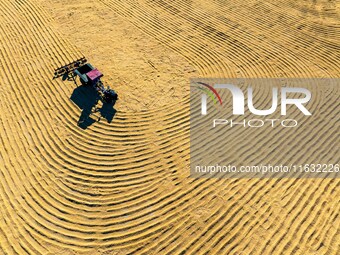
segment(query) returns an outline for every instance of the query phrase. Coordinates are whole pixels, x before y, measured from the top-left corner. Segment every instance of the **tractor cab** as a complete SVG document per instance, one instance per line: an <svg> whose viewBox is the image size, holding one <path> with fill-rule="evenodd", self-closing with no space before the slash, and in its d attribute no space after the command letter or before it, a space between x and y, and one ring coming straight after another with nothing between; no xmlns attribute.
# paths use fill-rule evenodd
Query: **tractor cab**
<svg viewBox="0 0 340 255"><path fill-rule="evenodd" d="M87 62L86 58L83 57L68 64L55 69L53 79L60 77L64 80L72 80L78 86L76 79L77 75L79 77L80 81L83 86L77 87L74 91L70 99L83 111L78 123L82 128L86 128L87 126L86 122L93 123L94 120L88 121L90 114L100 111L102 117L111 122L116 111L113 107L118 97L117 93L108 86L106 89L101 79L104 75L97 69ZM97 108L98 100L102 100L101 108ZM91 110L95 107L94 111ZM85 94L87 98L84 98Z"/></svg>
<svg viewBox="0 0 340 255"><path fill-rule="evenodd" d="M109 103L113 103L114 101L118 100L118 96L116 92L109 87L107 88L106 89L100 79L103 75L99 70L93 67L90 63L87 63L79 67L74 70L74 75L79 76L80 80L83 85L89 85L94 87L99 95L103 102Z"/></svg>
<svg viewBox="0 0 340 255"><path fill-rule="evenodd" d="M83 85L93 85L104 75L101 73L90 64L88 63L81 66L74 70L74 74L78 76L79 76L80 80Z"/></svg>

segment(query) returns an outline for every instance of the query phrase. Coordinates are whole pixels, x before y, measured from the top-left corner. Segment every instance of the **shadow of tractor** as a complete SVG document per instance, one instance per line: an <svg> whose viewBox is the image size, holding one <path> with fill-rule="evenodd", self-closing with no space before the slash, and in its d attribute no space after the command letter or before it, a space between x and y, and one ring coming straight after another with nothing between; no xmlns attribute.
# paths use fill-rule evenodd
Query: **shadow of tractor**
<svg viewBox="0 0 340 255"><path fill-rule="evenodd" d="M97 121L100 121L101 117L105 118L110 124L116 112L116 111L113 107L116 102L110 103L103 103L102 107L98 109L97 107L96 107L100 99L100 98L94 87L82 85L76 88L75 88L70 98L82 111L79 119L77 124L80 128L85 129ZM96 116L95 113L99 112L101 116ZM94 116L98 119L96 120L92 117Z"/></svg>

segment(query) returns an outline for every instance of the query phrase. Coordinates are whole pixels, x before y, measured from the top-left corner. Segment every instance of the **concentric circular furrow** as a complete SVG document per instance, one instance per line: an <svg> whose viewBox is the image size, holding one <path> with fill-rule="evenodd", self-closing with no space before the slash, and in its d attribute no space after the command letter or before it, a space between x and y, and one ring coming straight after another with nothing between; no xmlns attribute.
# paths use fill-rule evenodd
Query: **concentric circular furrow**
<svg viewBox="0 0 340 255"><path fill-rule="evenodd" d="M259 41L258 39L253 37L250 33L246 31L249 30L245 28L237 30L237 33L232 30L232 26L230 24L229 26L230 20L223 18L227 21L222 23L218 20L214 18L214 12L202 12L203 8L197 12L191 11L189 15L186 13L182 13L181 17L191 23L196 24L196 27L201 28L209 28L215 33L204 35L212 38L215 44L219 44L223 50L220 54L225 54L223 51L225 51L225 47L222 48L222 45L230 47L237 47L231 51L227 53L227 57L228 56L234 57L231 59L237 59L241 58L239 62L245 64L244 69L247 70L262 70L265 65L266 67L262 73L253 75L254 74L246 75L244 76L249 77L264 77L263 73L268 73L273 72L272 68L268 65L259 57L260 55L253 52L258 51L258 45L262 45L259 43L254 43L252 49L249 48L247 41L243 41L239 39L240 38L244 38L251 37L252 40ZM209 22L209 24L214 24L214 28L206 25L200 21L197 17L204 17L205 22ZM253 64L258 62L261 66L257 69ZM228 35L220 31L226 31L226 29L229 32ZM233 56L233 52L237 52L237 55ZM184 3L180 3L179 6L186 4ZM162 0L161 5L165 4ZM246 61L242 58L245 57ZM246 54L242 54L243 51ZM242 34L242 36L238 35ZM246 65L250 64L250 66Z"/></svg>
<svg viewBox="0 0 340 255"><path fill-rule="evenodd" d="M23 184L26 182L24 180L28 177L25 178L21 180L16 180L22 183ZM22 157L25 159L25 162L29 162L30 161L24 158L26 157ZM6 180L7 182L8 183L12 183L8 180L10 179ZM19 169L22 167L18 166ZM17 156L20 157L20 155Z"/></svg>
<svg viewBox="0 0 340 255"><path fill-rule="evenodd" d="M216 238L219 243L223 237L220 237L219 232L222 228L230 229L233 231L226 237L230 240L234 239L236 234L238 236L238 231L241 226L236 226L237 223L242 222L247 225L248 221L247 218L252 216L248 213L249 209L242 212L242 207L245 207L249 202L253 202L251 199L254 194L248 194L245 196L238 198L245 202L242 206L233 208L233 206L230 206L231 210L225 211L219 210L218 214L213 214L211 218L211 223L205 227L207 233L204 236L206 243L210 246L214 246L212 241ZM194 245L190 245L190 252L193 253L193 252L198 253L201 248L201 240L196 238ZM258 198L259 196L259 200L264 200L264 194L268 193L269 188L267 186L267 190L260 191L259 188L254 185L255 190L253 189L254 193L256 192ZM251 224L246 227L251 228ZM243 231L248 232L244 228ZM256 204L257 200L253 203ZM270 183L267 183L269 187ZM231 220L235 219L235 221Z"/></svg>
<svg viewBox="0 0 340 255"><path fill-rule="evenodd" d="M307 37L299 29L292 30L292 24L300 24L301 20L289 21L289 19L282 20L282 17L285 17L287 13L281 10L283 8L274 8L268 3L255 2L254 4L249 4L248 8L237 8L237 11L231 12L229 17L232 18L234 15L236 20L242 24L246 24L249 27L257 27L261 28L261 34L265 35L267 39L275 40L277 43L281 44L286 41L285 45L290 45L289 50L293 51L296 56L299 56L299 62L304 62L300 60L306 58L311 58L311 62L314 62L316 58L324 59L328 68L335 64L334 71L326 76L338 76L337 68L339 59L337 55L337 51L334 51L334 47L338 47L336 42L332 43L325 41L317 34L311 34ZM280 17L280 22L273 22L273 17L279 17ZM250 16L246 12L249 8L254 10ZM273 13L277 14L272 17L268 18L267 13ZM226 11L228 10L224 5L220 11ZM286 57L286 53L282 52L281 56ZM275 25L267 28L266 24ZM308 77L316 76L313 72ZM305 19L303 19L304 23L303 24L307 23ZM333 51L326 51L327 48ZM305 73L308 69L303 69ZM262 20L265 22L257 22ZM248 17L245 20L244 17ZM302 51L299 49L305 49ZM312 36L312 38L307 38Z"/></svg>
<svg viewBox="0 0 340 255"><path fill-rule="evenodd" d="M260 17L260 15L255 16L257 13L257 8L255 10L250 16L244 13L244 8L240 8L240 10L230 12L230 19L236 14L237 15L234 20L242 24L245 21L245 27L261 27L261 36L268 35L265 39L270 39L275 41L275 47L280 46L279 51L275 54L275 58L281 58L281 62L284 64L289 59L293 57L295 63L286 63L286 66L290 68L290 64L293 66L304 61L298 61L297 57L295 56L296 52L292 56L292 49L297 46L291 47L288 52L282 42L286 42L289 37L290 31L286 31L287 26L281 26L280 22L276 22L275 25L283 28L274 30L273 28L265 29L266 28L265 24L274 24L274 22L270 19L266 19L266 13L271 12L271 9L261 7L263 8L258 8L262 12ZM295 40L293 36L287 43L294 45L300 40ZM288 75L294 78L294 70L290 70L285 76ZM302 74L307 72L310 67L305 65L302 70L304 70ZM221 11L230 11L222 6ZM261 45L266 43L262 40L258 42ZM251 34L257 34L256 30L254 29ZM254 9L251 4L248 9ZM267 48L266 46L265 49L271 48L269 43ZM263 20L264 18L264 22L258 22L258 20ZM252 22L252 19L256 19L256 22ZM299 72L297 76L302 76ZM275 40L276 37L281 40ZM312 72L310 75L315 76ZM245 20L243 17L247 17ZM257 40L256 37L253 39ZM284 33L284 37L282 36ZM273 53L273 51L270 52Z"/></svg>
<svg viewBox="0 0 340 255"><path fill-rule="evenodd" d="M80 111L67 99L72 91L60 80L51 81L51 70L80 57L82 53L49 26L53 21L34 0L2 3L1 19L15 17L14 22L0 25L6 41L0 49L1 65L6 67L0 77L7 81L0 106L4 116L0 126L2 143L0 163L1 169L0 195L5 204L1 209L6 215L0 226L1 247L9 254L48 254L46 243L60 249L69 248L75 252L93 251L100 247L126 249L124 254L236 254L245 249L251 253L295 254L303 246L308 248L310 241L302 236L318 240L312 249L319 251L320 242L327 245L325 231L321 230L316 235L314 223L330 217L337 220L331 198L338 195L338 181L288 180L202 180L188 179L189 151L188 94L184 95L182 101L144 112L118 112L112 124L100 122L83 132L75 126ZM314 35L323 26L311 27L307 33L310 39L304 41L292 32L281 44L276 38L261 41L251 34L257 29L262 27L267 37L280 35L287 30L281 25L276 33L260 25L255 25L242 11L250 7L246 5L235 14L212 8L208 10L194 6L191 12L180 10L189 10L191 1L175 1L169 4L161 1L105 1L105 11L116 11L147 34L182 55L196 67L200 76L234 77L240 74L249 77L267 77L281 75L293 77L334 74L339 61L334 54L329 53L330 64L321 63L330 50L336 49L336 30L329 29L332 39L327 40ZM329 160L337 159L337 153L330 150L336 144L337 124L334 113L340 106L331 102L339 89L333 88L315 99L323 97L328 101L321 107L314 104L311 108L335 120L328 123L320 123L310 136L298 131L283 143L308 138L307 146L314 147L303 158L310 161L315 158ZM232 136L239 136L241 132L233 131L227 135L239 153L230 157L231 162L245 161L256 163L269 158L277 162L287 162L303 149L301 145L290 149L276 142L285 136L273 131L275 138L253 131L247 139L261 140L260 146L271 145L272 152L259 158L244 140L238 145ZM269 90L257 90L254 96L260 96L259 107L267 107L271 100ZM264 240L256 239L255 245L249 237L261 231L262 224L268 233ZM17 227L12 230L20 240L18 246L5 230L10 224ZM302 58L302 53L294 46L305 45L314 50ZM273 195L285 192L285 203L278 207L279 196L273 200ZM218 15L234 18L229 24L219 23ZM329 150L317 151L317 141L328 145ZM329 240L338 240L337 232L332 229ZM335 254L336 249L323 249L322 254ZM331 223L323 222L323 229L331 230ZM286 24L292 24L294 17L286 16ZM313 66L304 60L318 59ZM216 31L229 31L228 36L216 33ZM290 115L297 118L299 111L295 110ZM243 25L234 31L234 23ZM226 133L220 132L220 138L226 139ZM317 205L329 203L328 209ZM320 130L327 130L328 134L321 134ZM257 18L264 13L258 11ZM269 218L273 214L275 221Z"/></svg>
<svg viewBox="0 0 340 255"><path fill-rule="evenodd" d="M281 47L281 54L276 54L276 58L281 56L287 58L287 56L291 55L291 52L287 52L285 49ZM228 14L230 11L230 16L241 13L239 11L235 12L235 11L232 12L224 6L221 8L222 9L224 14L227 10ZM249 19L248 16L245 14L240 17L242 18L237 17L235 20L239 21L244 20L244 17L247 17L246 21L249 22L254 14L253 12ZM217 16L219 20L224 20L222 21L230 22L230 19L226 19L221 13L220 16L216 15ZM257 27L267 23L269 22L259 23L256 22L250 25ZM282 34L282 29L280 30L273 31L273 33L280 35ZM276 44L280 45L282 41L286 41L285 37L281 38L280 37L280 42L276 42ZM258 19L262 19L262 17L266 17L266 15L263 15L258 17ZM266 43L262 41L261 40L259 44L261 45ZM304 67L304 71L308 71L308 68ZM265 28L261 32L265 33ZM210 12L215 10L216 9L212 10L209 9ZM240 11L244 11L243 7ZM254 38L255 40L259 40L255 37ZM257 32L253 33L251 34L257 34ZM291 72L288 74L290 75L293 73ZM209 15L212 17L215 15ZM285 61L285 58L281 60ZM298 61L294 61L298 63L300 62ZM251 6L249 6L250 10ZM233 23L237 24L236 22ZM295 62L294 65L296 64Z"/></svg>
<svg viewBox="0 0 340 255"><path fill-rule="evenodd" d="M195 237L193 241L193 243L187 243L186 246L191 248L193 249L199 245L202 245L200 239L207 235L210 231L211 232L214 227L217 226L218 222L220 222L221 218L217 216L219 215L217 214L221 214L223 210L219 210L218 213L209 213L209 215L208 219L209 219L213 222L204 228L207 230L199 237ZM238 197L234 199L232 196L228 199L227 198L224 200L229 202L229 203L233 202L230 200L233 199L237 204L237 199L243 198L244 200L244 197ZM234 217L229 215L228 220L233 219ZM229 228L225 225L226 230L224 231L228 231ZM228 214L230 212L226 211L228 212L223 212L224 213ZM230 207L231 209L232 207L232 203ZM239 217L239 214L237 214L237 217ZM228 194L226 191L225 194ZM263 197L259 198L262 199L263 199ZM190 252L192 252L190 248ZM198 252L198 248L197 251L195 252ZM218 187L221 188L223 187ZM209 242L210 243L211 239ZM199 244L198 242L199 240Z"/></svg>
<svg viewBox="0 0 340 255"><path fill-rule="evenodd" d="M72 46L72 51L70 51L63 45L63 51L67 50L66 51L67 55L61 55L57 56L51 53L50 54L51 48L55 48L57 52L61 50L60 44L61 46L60 40L62 40L62 37L54 37L57 35L51 33L49 27L41 28L42 20L38 19L40 16L36 9L31 10L28 2L23 5L17 5L13 7L18 11L16 11L8 14L15 15L19 19L23 16L26 20L26 27L24 27L24 32L26 28L28 32L29 31L33 31L30 33L26 33L21 36L24 38L30 37L37 38L32 45L40 45L39 50L40 54L34 56L38 56L41 54L52 57L62 57L56 64L63 64L73 60L78 55L80 55L79 51L77 52ZM46 42L51 42L51 40L38 40L39 33L43 30L45 31L44 36L47 37L55 39L51 45L46 45ZM16 28L11 31L20 34L16 31L18 31L20 27L16 22L10 24ZM11 12L12 8L10 5L4 6L5 9ZM30 48L26 47L27 50L35 50L38 49L34 47ZM30 55L26 54L22 55L22 59L26 59L25 58ZM28 67L32 67L32 65L27 65ZM28 15L30 14L38 14L36 15ZM48 63L52 62L49 59ZM44 71L43 69L39 72ZM2 3L5 5L7 3ZM22 44L24 46L28 45ZM34 60L32 58L30 61ZM36 54L38 51L35 51ZM37 22L41 21L41 23ZM10 18L10 16L7 17Z"/></svg>
<svg viewBox="0 0 340 255"><path fill-rule="evenodd" d="M114 3L109 1L102 1L115 11L130 19L133 24L140 28L145 32L156 38L183 55L198 68L203 75L208 76L212 74L223 77L233 75L232 73L224 73L229 69L227 65L224 65L225 61L219 60L219 55L213 52L206 53L207 44L203 44L195 38L190 37L190 41L182 40L181 32L186 31L181 29L181 24L172 24L168 22L163 24L167 20L159 20L158 14L152 16L151 12L144 11L140 6L132 2L122 2L118 1ZM140 25L142 24L149 24L150 28ZM197 63L197 61L203 59L205 60ZM159 32L155 33L155 28ZM176 19L171 21L176 22ZM180 52L186 52L184 54ZM190 57L191 53L193 57Z"/></svg>
<svg viewBox="0 0 340 255"><path fill-rule="evenodd" d="M296 222L305 223L306 218L311 221L315 218L314 217L319 213L317 211L309 209L309 210L306 214L302 214L302 208L300 212L296 210L298 210L298 208L294 208L294 211L288 213L292 214L296 213L296 217L297 218L293 217L294 221L290 224L285 221L280 221L282 225L285 222L285 224L288 224L293 227L288 230L294 233L298 233L299 231L305 234L302 230L299 229L299 226L297 226L297 229L294 229L294 223ZM284 251L279 248L284 249L289 251L289 252L294 252L293 249L294 247L293 242L290 241L285 238L280 238L282 239L278 239L280 243L273 243L272 249L274 250L268 252L270 252L270 253L274 252L278 252L278 254L282 253ZM309 203L304 205L307 207L303 207L303 203L302 206L303 210L306 210L306 208L311 207L316 204L314 203ZM321 196L317 198L319 199L330 194L321 194ZM284 242L288 243L288 242L292 244L288 246L290 247L288 248L284 243ZM324 216L326 219L328 215L324 215L320 214L320 217ZM299 244L299 239L296 243L294 244ZM284 233L285 236L290 233ZM305 217L305 220L300 218ZM324 188L321 185L320 188ZM301 236L299 237L296 238L301 238ZM307 191L305 193L309 194L307 192ZM287 249L290 249L291 247L290 251ZM302 199L298 200L301 201ZM316 188L311 188L314 189ZM310 200L305 200L308 201Z"/></svg>
<svg viewBox="0 0 340 255"><path fill-rule="evenodd" d="M288 139L286 138L285 134L277 134L277 139L286 140L287 146L281 144L276 147L281 148L275 154L275 145L271 146L269 138L267 141L264 137L262 140L266 145L271 147L273 151L269 157L257 157L258 162L261 162L266 159L270 162L271 158L275 159L279 162L292 162L292 158L296 158L297 153L302 151L304 147L314 149L320 142L324 143L332 140L331 137L332 131L338 130L338 126L334 116L339 108L339 105L333 105L332 100L328 100L329 106L326 102L320 110L320 115L321 114L325 116L330 116L330 119L335 121L330 121L326 118L320 120L317 126L317 129L314 129L315 133L315 136L308 134L301 129ZM297 139L302 139L304 140L309 138L310 142L302 144L296 146L292 149L287 149L291 146L288 146L291 142ZM327 160L319 157L318 152L314 151L316 153L306 154L309 155L313 155L313 160ZM326 130L328 126L330 128L326 131L330 134L321 136L316 137L320 132ZM338 93L336 89L334 92L329 93L329 95L333 95L334 93ZM298 116L291 115L297 119L298 119ZM321 111L323 109L327 110L324 112ZM329 124L333 122L333 126ZM240 155L245 155L244 153ZM310 152L310 149L307 150ZM302 153L303 156L305 153Z"/></svg>
<svg viewBox="0 0 340 255"><path fill-rule="evenodd" d="M125 156L125 159L120 159L120 162L124 163L124 161L129 160L131 159L127 158L127 160ZM94 148L94 153L98 153L96 151L96 148ZM132 153L131 157L135 157L137 155L133 155ZM145 141L141 141L144 143L145 145ZM144 154L148 155L147 154L147 153L144 152ZM136 148L133 149L136 150ZM164 120L159 120L162 121ZM180 126L179 127L180 129Z"/></svg>
<svg viewBox="0 0 340 255"><path fill-rule="evenodd" d="M39 77L38 75L37 77ZM23 84L24 84L24 83L23 82Z"/></svg>
<svg viewBox="0 0 340 255"><path fill-rule="evenodd" d="M292 207L290 211L287 212L293 215L288 219L286 219L285 223L289 226L291 226L288 231L292 231L291 229L295 230L294 229L294 222L297 221L297 217L302 216L301 211L306 208L304 208L309 200L308 201L308 197L302 197L297 196L297 197L292 199L294 202L294 200L299 201L298 205ZM277 231L274 235L270 237L270 242L273 244L269 245L263 246L263 250L260 252L265 252L266 249L268 251L266 252L271 252L276 246L277 248L277 242L276 244L275 240L283 240L284 235L286 235L289 233L279 233L279 231ZM315 189L314 187L310 187L313 185L309 185L306 189L305 187L304 193L309 193L307 188L311 189ZM310 216L310 212L306 211L308 212L304 212L304 216L305 214L307 218ZM269 242L269 237L267 242L268 244ZM312 196L312 194L309 195ZM309 204L312 205L312 203Z"/></svg>
<svg viewBox="0 0 340 255"><path fill-rule="evenodd" d="M161 20L154 21L149 19L150 13L154 13L158 17L159 13L156 8L152 7L147 10L143 10L143 7L135 6L132 13L131 10L123 10L127 12L123 14L130 18L134 18L138 20L134 23L144 31L154 37L155 37L168 46L172 48L174 47L172 42L174 38L174 35L184 37L183 40L177 40L173 43L179 44L178 43L182 44L186 42L191 43L188 45L191 49L197 45L203 45L192 50L196 55L198 51L201 55L200 59L205 60L201 63L206 63L210 66L216 66L225 63L229 63L231 59L237 58L238 54L236 56L236 50L232 50L228 52L229 59L224 57L221 59L222 55L220 51L218 51L218 57L210 63L209 59L215 55L215 50L209 50L207 40L205 40L209 38L205 31L200 37L189 35L182 35L180 32L178 35L174 33L170 35L168 31L174 27L174 29L182 24L191 24L183 22L176 26L176 24L172 24L173 19L167 17L167 15ZM234 74L232 73L225 74L224 71L217 73L209 71L209 68L207 68L208 73L201 73L205 76L226 77L234 77ZM116 11L121 11L124 9L114 6L118 4L117 2L113 3L109 1L105 1L105 3ZM179 52L185 46L180 45L173 48ZM209 51L206 55L203 47L207 47ZM233 46L232 42L230 42L229 47L222 50L228 50L228 48ZM148 26L141 27L139 24L148 24ZM219 40L215 40L214 44L219 44ZM184 31L190 31L187 27ZM237 48L237 50L244 51L244 50ZM171 40L166 39L171 37ZM201 26L196 26L199 28ZM196 64L193 62L194 66Z"/></svg>
<svg viewBox="0 0 340 255"><path fill-rule="evenodd" d="M282 163L287 162L292 162L290 157L295 158L297 153L303 149L301 146L293 146L297 150L287 149L291 146L285 146L297 141L296 139L300 137L302 139L310 137L310 141L314 142L314 144L307 143L308 148L315 148L317 142L323 142L332 141L331 136L337 129L336 121L334 121L334 126L331 124L330 134L322 137L319 135L317 139L309 134L306 134L300 130L291 135L290 134L288 140L285 133L283 134L277 130L272 131L273 135L279 139L285 141L284 144L278 144L273 141L272 137L268 137L265 132L254 131L249 138L251 140L256 139L257 143L260 143L260 147L266 146L272 148L272 152L271 150L259 157L253 154L253 150L247 146L247 140L238 141L239 135L236 135L231 131L226 134L222 128L218 134L220 138L230 140L230 144L234 144L237 146L239 154L229 157L230 162L236 162L238 158L242 162L260 163L267 160L270 161L272 159ZM339 105L332 104L332 100L328 100L330 105L325 104L320 110L326 109L326 112L321 112L322 115L329 116L332 120L336 117L332 117L332 113L336 113ZM324 130L326 126L331 123L322 118L317 126L317 130ZM211 157L210 161L214 162L222 156L214 154L216 155ZM325 101L334 94L338 90L336 90L325 96ZM293 115L295 119L299 119L299 114L296 110ZM314 156L317 160L320 154L314 150L313 158ZM212 144L210 148L214 148L214 144ZM277 158L282 154L282 158ZM304 146L306 146L304 142Z"/></svg>
<svg viewBox="0 0 340 255"><path fill-rule="evenodd" d="M8 198L4 196L3 200L7 202L4 203L6 204L6 208L13 208L13 219L11 213L8 213L9 217L5 217L9 220L12 218L15 225L18 225L19 231L20 234L16 234L16 236L25 235L23 236L27 235L23 229L22 225L18 224L18 218L20 218L20 216L16 214L14 210L21 211L22 211L21 206L16 201L12 203L9 204L8 200L9 201L11 202L13 197L19 199L18 192L16 191L12 193L10 192L11 190L10 185L8 186L6 185L12 183L11 178L6 175L1 177L2 187L6 187L5 190L7 191L6 194L8 194ZM33 253L38 251L42 249L40 248L31 250L30 247L28 250L27 246L29 246L25 239L21 241L20 246L20 247L24 248L25 251L30 251L30 253ZM37 244L36 241L31 241L30 235L28 235L27 238L30 243L38 247L41 246ZM4 141L4 145L6 145L9 143L6 141ZM3 192L1 192L1 195L5 193ZM15 168L18 165L14 165ZM13 230L16 231L18 230Z"/></svg>
<svg viewBox="0 0 340 255"><path fill-rule="evenodd" d="M220 243L221 245L218 246L222 247L224 246ZM242 240L239 241L242 242ZM226 251L225 251L226 253L228 252ZM232 248L232 247L231 246L231 248ZM229 252L228 253L229 255Z"/></svg>
<svg viewBox="0 0 340 255"><path fill-rule="evenodd" d="M328 219L326 218L331 218L331 214L330 216L329 213L324 212L324 214L322 214L322 207L320 208L316 208L316 203L317 205L318 200L323 200L323 196L330 195L323 192L319 197L310 195L311 202L306 203L305 207L309 209L309 213L308 213L304 215L299 215L300 220L296 220L297 224L292 224L293 227L289 230L294 233L295 233L297 238L298 238L297 242L293 245L290 246L290 252L294 252L295 248L297 248L299 242L301 242L305 240L308 240L309 235L305 232L311 232L309 228L313 226L313 222L322 217ZM324 182L323 181L323 185L319 185L318 184L319 188L325 189L328 184ZM282 249L287 249L288 244L284 245L281 245ZM335 191L337 187L336 183L333 187ZM278 251L282 253L282 250Z"/></svg>
<svg viewBox="0 0 340 255"><path fill-rule="evenodd" d="M276 6L280 6L280 9L285 11L283 13L293 21L296 21L298 16L302 17L306 17L308 15L309 22L303 25L303 29L306 29L309 33L313 35L317 34L321 36L321 35L325 36L322 39L336 42L339 35L339 31L333 28L339 28L338 21L338 17L331 17L329 12L322 13L320 10L316 10L316 5L307 7L302 4L298 2L293 1L287 2L288 1L282 2L277 1ZM322 23L326 21L329 26L324 26ZM327 4L325 0L325 2L321 4ZM335 5L335 0L333 4ZM336 8L336 6L332 7ZM332 4L331 2L328 3Z"/></svg>
<svg viewBox="0 0 340 255"><path fill-rule="evenodd" d="M242 44L242 46L237 49L238 51L238 53L242 52L244 49L242 48L249 48L244 45L246 44ZM255 62L250 59L249 59L249 55L251 55L251 50L250 52L248 51L246 55L247 56L249 60L248 61L243 61L244 63L251 62ZM281 52L282 56L291 55L290 52ZM200 15L206 18L204 19L209 19L212 15ZM217 38L214 39L216 39L214 43L217 44L222 41ZM293 63L289 63L289 64L294 65L301 62L297 61L294 61ZM199 22L197 19L193 18L190 19L188 18L185 19L189 20L187 19L196 21L194 22ZM184 16L185 17L190 17L190 14L185 13ZM308 66L304 66L304 70L308 70ZM213 24L217 26L219 25L218 23L214 22ZM234 39L232 42L233 43L232 45L236 44ZM242 29L241 31L240 30L238 34L243 33ZM232 56L233 56L231 52L227 55ZM290 75L292 72L294 70L290 70ZM203 26L196 26L199 27L205 27ZM233 34L232 30L230 33ZM263 44L265 43L261 43L259 45ZM202 24L202 22L198 23L201 24ZM190 13L194 13L194 14L196 13L192 12ZM239 56L240 54L238 54L238 58ZM247 68L250 69L252 68ZM196 14L195 16L197 16ZM258 45L257 43L256 45ZM237 41L236 42L237 44ZM287 65L288 67L288 64Z"/></svg>

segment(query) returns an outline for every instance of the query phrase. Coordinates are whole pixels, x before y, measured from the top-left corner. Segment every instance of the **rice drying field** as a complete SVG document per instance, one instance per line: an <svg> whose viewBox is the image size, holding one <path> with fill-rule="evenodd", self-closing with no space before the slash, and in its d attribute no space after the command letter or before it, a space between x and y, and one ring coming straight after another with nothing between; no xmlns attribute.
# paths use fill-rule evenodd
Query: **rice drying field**
<svg viewBox="0 0 340 255"><path fill-rule="evenodd" d="M189 79L193 77L267 78L274 77L301 78L340 78L340 2L332 0L274 0L270 1L250 0L90 0L86 1L66 0L0 0L0 7L0 245L0 254L65 255L185 255L221 254L246 255L327 255L340 255L340 179L200 179L190 178L190 131L189 114L190 94ZM271 157L277 163L289 161L293 157L303 158L307 162L321 159L331 162L339 162L339 131L340 87L335 86L323 90L324 103L314 109L325 116L325 121L311 132L285 141L284 135L258 136L255 132L244 138L258 143L230 144L236 152L232 156L233 160L247 160L256 162L255 154L267 143L278 145L282 139L285 146L274 146L263 158ZM77 87L71 80L53 79L55 69L84 56L104 74L103 81L118 93L119 99L114 106L116 111L110 124L98 114L92 114L83 127L79 126L81 110L70 98ZM289 147L290 142L304 140L304 147ZM320 97L317 87L313 94Z"/></svg>

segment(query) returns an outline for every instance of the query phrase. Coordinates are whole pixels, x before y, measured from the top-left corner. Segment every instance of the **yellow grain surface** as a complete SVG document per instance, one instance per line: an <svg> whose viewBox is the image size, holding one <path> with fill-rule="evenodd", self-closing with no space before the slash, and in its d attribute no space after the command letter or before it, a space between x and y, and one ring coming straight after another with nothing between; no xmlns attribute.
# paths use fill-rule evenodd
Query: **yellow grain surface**
<svg viewBox="0 0 340 255"><path fill-rule="evenodd" d="M77 254L105 255L151 254L233 254L237 255L290 254L336 255L340 253L339 216L339 181L335 179L322 180L318 179L189 179L189 77L339 77L340 5L338 1L317 0L313 1L278 0L271 1L213 0L152 0L1 0L0 5L0 144L0 254L66 255ZM111 124L100 120L84 130L76 126L81 111L69 99L76 86L71 82L53 78L54 69L83 56L104 73L104 82L111 85L118 93L120 98L115 107L118 111ZM334 119L322 127L324 133L312 132L307 137L315 138L311 145L315 148L303 155L307 159L322 158L332 161L339 161L339 151L317 151L318 144L325 143L333 148L339 141L338 120ZM339 112L339 102L333 94L339 94L339 88L332 88L325 112ZM299 149L272 152L278 161L298 155ZM244 158L251 157L257 146L241 147Z"/></svg>

